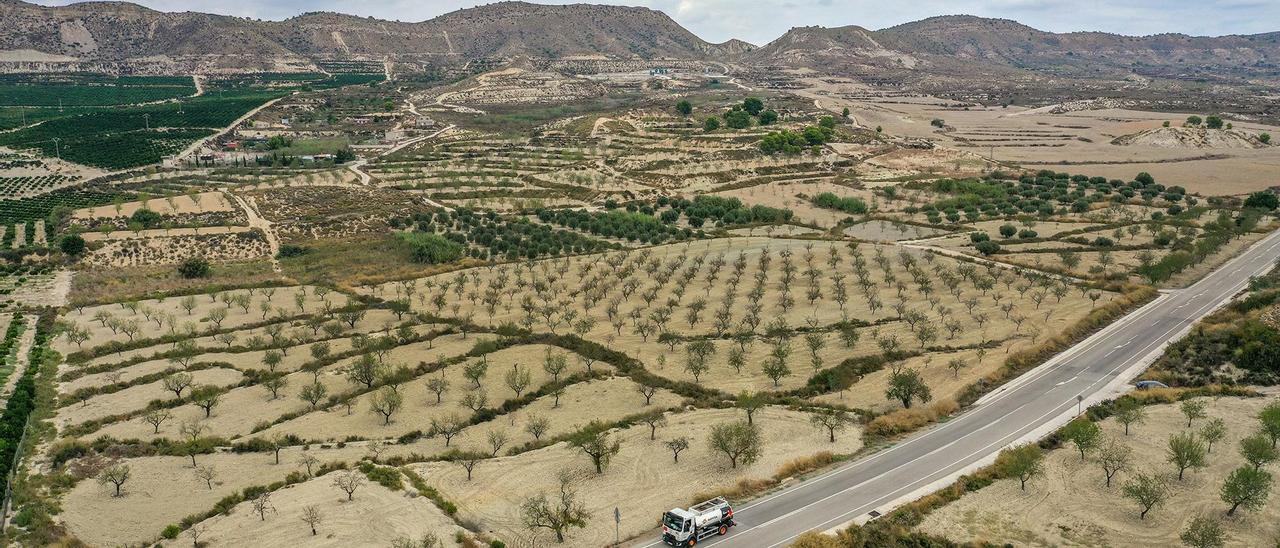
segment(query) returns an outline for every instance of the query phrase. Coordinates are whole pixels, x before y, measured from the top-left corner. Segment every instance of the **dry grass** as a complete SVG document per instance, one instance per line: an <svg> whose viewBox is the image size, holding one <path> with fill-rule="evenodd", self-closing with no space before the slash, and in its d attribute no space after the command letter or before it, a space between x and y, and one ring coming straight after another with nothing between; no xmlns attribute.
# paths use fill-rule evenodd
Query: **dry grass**
<svg viewBox="0 0 1280 548"><path fill-rule="evenodd" d="M928 405L898 410L880 416L867 423L865 430L866 435L871 436L887 437L916 430L950 415L960 408L954 400L939 400Z"/></svg>

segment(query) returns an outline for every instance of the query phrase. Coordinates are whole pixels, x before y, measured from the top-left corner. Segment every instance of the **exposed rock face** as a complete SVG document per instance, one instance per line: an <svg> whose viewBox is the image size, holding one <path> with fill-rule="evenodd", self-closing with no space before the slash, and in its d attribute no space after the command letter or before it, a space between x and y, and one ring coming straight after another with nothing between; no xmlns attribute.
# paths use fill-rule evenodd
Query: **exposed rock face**
<svg viewBox="0 0 1280 548"><path fill-rule="evenodd" d="M1270 146L1261 142L1256 136L1235 130L1174 127L1162 127L1122 136L1113 140L1112 144L1124 146L1134 145L1164 148L1216 149L1256 149Z"/></svg>

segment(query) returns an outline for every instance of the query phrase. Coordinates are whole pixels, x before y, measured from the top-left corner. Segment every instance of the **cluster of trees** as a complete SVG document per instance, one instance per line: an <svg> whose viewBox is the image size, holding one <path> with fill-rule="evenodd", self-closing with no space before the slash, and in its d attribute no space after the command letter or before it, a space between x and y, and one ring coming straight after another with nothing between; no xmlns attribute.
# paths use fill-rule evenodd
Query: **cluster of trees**
<svg viewBox="0 0 1280 548"><path fill-rule="evenodd" d="M813 197L812 202L817 206L829 209L832 209L852 214L865 214L868 210L865 201L857 197L840 197L830 192L825 192Z"/></svg>
<svg viewBox="0 0 1280 548"><path fill-rule="evenodd" d="M1193 265L1200 263L1227 243L1253 230L1257 225L1261 216L1260 210L1250 208L1242 211L1234 217L1226 211L1221 211L1215 220L1201 224L1202 231L1197 239L1181 238L1172 241L1172 251L1157 261L1142 260L1136 272L1154 283L1165 280ZM1155 244L1159 245L1162 239L1168 241L1168 237L1156 234Z"/></svg>
<svg viewBox="0 0 1280 548"><path fill-rule="evenodd" d="M830 141L834 136L835 118L827 116L821 119L818 125L809 126L799 132L792 131L787 129L771 132L761 139L760 147L761 151L767 154L781 153L788 154L798 154L808 147L817 147Z"/></svg>
<svg viewBox="0 0 1280 548"><path fill-rule="evenodd" d="M701 227L709 220L715 222L717 226L726 226L761 223L779 223L789 221L793 216L793 212L788 209L775 208L759 205L748 207L736 198L730 198L708 195L699 195L692 199L660 197L657 201L658 207L667 206L671 208L660 213L660 220L669 223L675 223L679 218L680 213L684 214L688 220L689 225L696 228Z"/></svg>
<svg viewBox="0 0 1280 548"><path fill-rule="evenodd" d="M1199 115L1191 115L1186 118L1184 125L1188 127L1199 127L1203 124L1207 129L1222 129L1225 124L1226 129L1232 129L1232 124L1223 122L1225 121L1218 115L1209 115L1202 119Z"/></svg>
<svg viewBox="0 0 1280 548"><path fill-rule="evenodd" d="M601 212L591 212L579 210L557 209L542 209L535 214L543 222L556 224L610 238L625 239L629 241L657 244L670 240L679 240L693 236L693 231L688 229L680 229L662 221L654 216L636 212L609 211Z"/></svg>
<svg viewBox="0 0 1280 548"><path fill-rule="evenodd" d="M1206 399L1183 400L1178 408L1187 419L1186 429L1171 435L1167 442L1164 456L1170 471L1137 470L1133 450L1118 438L1106 436L1098 425L1085 417L1077 418L1058 432L1058 439L1077 450L1082 462L1091 461L1101 469L1107 488L1111 488L1116 477L1123 473L1130 477L1120 487L1120 494L1138 507L1140 519L1172 497L1175 483L1184 481L1188 473L1208 466L1211 459L1225 458L1222 452L1214 453L1214 445L1227 437L1228 429L1224 420L1208 417ZM1266 503L1274 480L1265 467L1280 460L1280 402L1272 402L1258 414L1259 431L1239 441L1238 453L1246 463L1232 471L1219 487L1219 497L1226 506L1225 514L1232 517L1239 509L1258 510ZM1044 454L1039 446L1030 444L1008 450L1001 454L997 464L1005 476L1019 478L1025 491L1029 480L1044 473ZM1123 398L1114 409L1116 420L1125 426L1124 436L1128 436L1132 425L1145 423L1147 415L1141 404L1130 398ZM1203 528L1204 524L1193 524L1192 529Z"/></svg>
<svg viewBox="0 0 1280 548"><path fill-rule="evenodd" d="M1148 173L1140 173L1131 181L1074 175L1043 170L1034 176L1025 176L1015 181L994 177L961 180L945 179L936 181L928 187L936 192L952 196L918 208L911 207L906 211L910 214L923 211L932 223L940 223L944 217L951 223L961 222L962 217L971 222L987 218L1007 217L1022 213L1044 215L1088 212L1092 203L1108 200L1122 202L1138 197L1149 204L1160 198L1179 211L1198 203L1195 197L1187 196L1184 188L1177 186L1166 187L1155 182Z"/></svg>
<svg viewBox="0 0 1280 548"><path fill-rule="evenodd" d="M755 97L746 97L742 103L731 107L723 116L725 126L734 129L744 129L752 126L754 121L761 125L771 125L779 119L776 110L766 109L762 100ZM720 119L712 115L704 120L704 129L709 132L719 129L721 125ZM683 114L687 114L678 103L677 110ZM692 112L691 107L688 112Z"/></svg>
<svg viewBox="0 0 1280 548"><path fill-rule="evenodd" d="M388 222L394 227L415 226L418 231L436 233L466 248L468 255L478 259L504 258L508 260L527 259L571 253L587 253L616 248L617 245L584 236L573 231L563 230L532 222L526 218L507 219L491 211L483 213L461 208L453 212L421 213L409 218L394 218Z"/></svg>

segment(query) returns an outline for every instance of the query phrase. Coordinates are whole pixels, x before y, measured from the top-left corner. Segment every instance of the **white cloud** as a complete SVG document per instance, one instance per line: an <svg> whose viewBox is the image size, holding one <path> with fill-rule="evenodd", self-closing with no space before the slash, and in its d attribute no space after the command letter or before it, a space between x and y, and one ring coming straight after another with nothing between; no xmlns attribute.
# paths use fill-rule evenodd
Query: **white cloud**
<svg viewBox="0 0 1280 548"><path fill-rule="evenodd" d="M1280 3L1257 0L921 0L888 5L881 0L537 0L549 3L591 2L644 6L662 11L703 38L716 43L735 37L762 45L796 26L820 25L829 27L855 25L877 29L938 15L963 14L1013 19L1042 30L1061 32L1091 30L1136 35L1175 32L1199 35L1250 34L1280 30ZM357 3L335 0L277 0L269 3L258 0L136 0L141 4L164 11L197 11L278 20L307 11L332 11L404 21L418 21L481 3L474 0L366 0ZM36 0L43 4L67 4L73 0Z"/></svg>

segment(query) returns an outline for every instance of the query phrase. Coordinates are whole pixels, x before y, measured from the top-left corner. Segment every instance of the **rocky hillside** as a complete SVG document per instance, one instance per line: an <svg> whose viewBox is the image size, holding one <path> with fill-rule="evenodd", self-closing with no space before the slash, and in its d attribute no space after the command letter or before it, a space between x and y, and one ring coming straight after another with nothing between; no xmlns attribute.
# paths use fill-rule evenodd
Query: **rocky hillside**
<svg viewBox="0 0 1280 548"><path fill-rule="evenodd" d="M142 59L235 56L258 56L258 64L275 65L311 60L348 57L416 59L431 63L462 63L476 58L525 56L544 57L600 56L627 59L693 59L742 53L753 47L740 41L710 44L680 26L662 12L641 8L594 5L542 5L519 2L504 2L457 11L419 23L402 23L330 13L310 13L275 22L189 12L165 13L124 2L92 2L59 7L45 7L16 0L0 0L0 21L5 21L6 31L0 34L0 60L56 59L111 63Z"/></svg>
<svg viewBox="0 0 1280 548"><path fill-rule="evenodd" d="M1135 37L1095 32L1057 33L1041 31L1010 20L960 16L945 16L930 18L873 32L859 27L799 27L750 54L752 59L764 62L785 62L820 65L836 62L857 62L870 65L927 67L944 72L962 71L974 66L999 66L1060 76L1097 77L1122 77L1128 74L1191 80L1211 80L1236 77L1280 80L1280 32L1246 36L1198 37L1176 34Z"/></svg>
<svg viewBox="0 0 1280 548"><path fill-rule="evenodd" d="M90 2L50 8L18 0L0 0L0 18L6 29L0 36L0 71L54 68L96 68L185 72L193 70L308 70L319 60L352 58L390 61L411 65L463 65L476 59L551 58L599 58L634 60L743 60L754 64L803 66L876 78L1001 81L1035 78L1118 80L1134 75L1192 82L1246 82L1261 86L1280 82L1280 33L1245 36L1199 37L1172 34L1134 37L1092 32L1059 34L1042 31L1009 20L959 16L936 17L876 31L858 27L798 27L759 49L738 39L715 45L698 37L661 12L644 8L584 4L560 5L502 2L452 12L427 21L408 23L330 13L307 13L282 21L267 21L189 12L166 13L123 2Z"/></svg>

